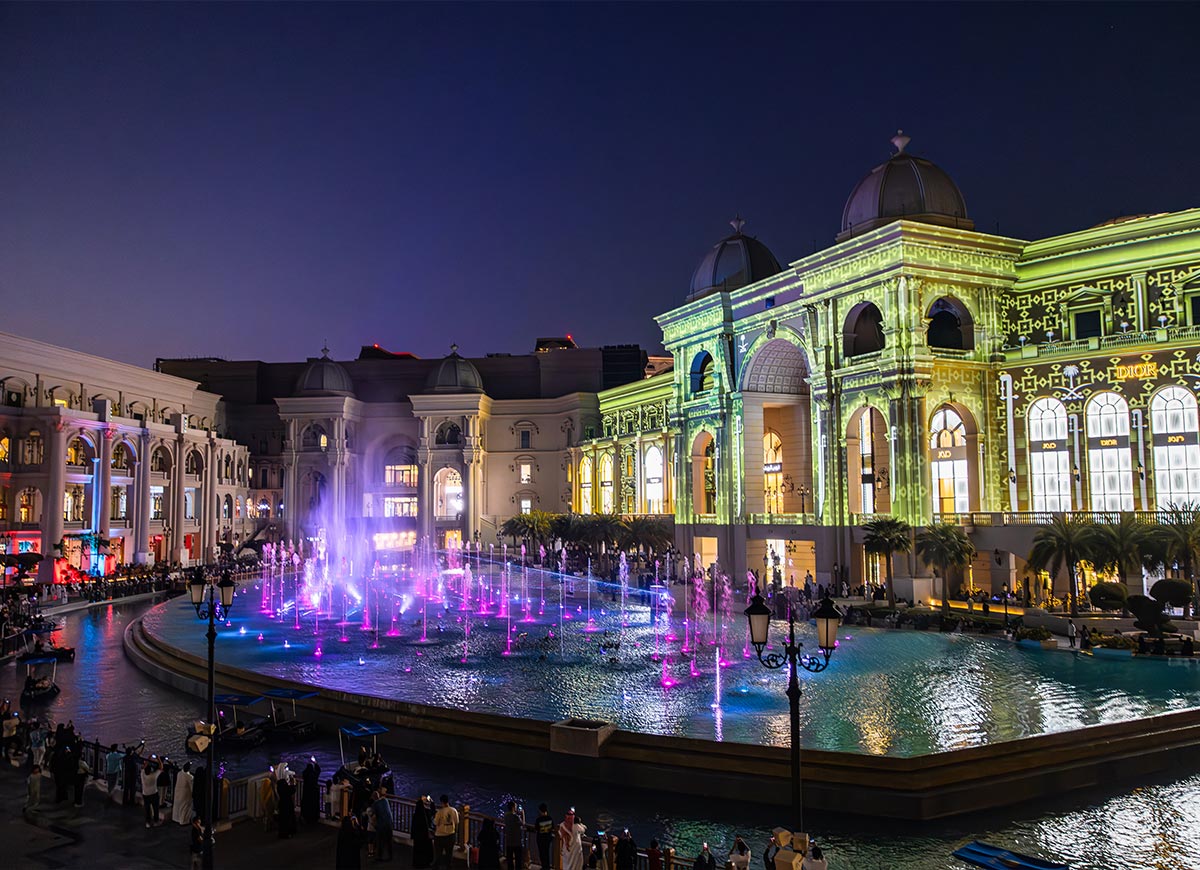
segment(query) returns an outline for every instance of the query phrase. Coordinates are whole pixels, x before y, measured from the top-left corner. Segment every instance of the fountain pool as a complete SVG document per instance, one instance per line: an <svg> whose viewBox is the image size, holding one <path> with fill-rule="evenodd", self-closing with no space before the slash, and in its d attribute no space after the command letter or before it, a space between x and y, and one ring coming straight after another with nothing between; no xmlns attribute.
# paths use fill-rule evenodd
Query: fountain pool
<svg viewBox="0 0 1200 870"><path fill-rule="evenodd" d="M789 738L784 673L764 670L746 647L743 593L704 616L705 625L684 626L683 587L654 592L536 569L504 571L482 568L424 577L378 578L305 588L293 576L268 576L240 590L230 621L219 628L219 662L287 680L391 699L532 719L599 718L631 731L785 747ZM805 748L891 756L924 755L1200 706L1200 663L1125 662L1015 648L1004 641L969 636L845 627L828 671L803 675L801 734ZM143 622L147 631L170 646L204 656L204 637L189 603L177 599L153 609ZM801 639L815 652L814 630L805 625Z"/></svg>

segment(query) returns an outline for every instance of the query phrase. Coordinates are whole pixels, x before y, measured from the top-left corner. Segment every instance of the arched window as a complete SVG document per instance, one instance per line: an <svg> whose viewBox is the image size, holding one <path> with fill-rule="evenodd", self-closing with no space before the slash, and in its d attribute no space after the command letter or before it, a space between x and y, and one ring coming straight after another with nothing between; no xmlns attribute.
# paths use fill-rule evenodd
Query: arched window
<svg viewBox="0 0 1200 870"><path fill-rule="evenodd" d="M580 463L579 471L580 493L580 500L579 513L584 514L593 514L592 487L593 475L592 458L584 457Z"/></svg>
<svg viewBox="0 0 1200 870"><path fill-rule="evenodd" d="M1157 506L1161 510L1191 502L1200 501L1200 421L1198 417L1196 397L1188 390L1178 386L1169 386L1154 394L1150 405L1154 463L1154 476Z"/></svg>
<svg viewBox="0 0 1200 870"><path fill-rule="evenodd" d="M168 471L170 463L170 457L165 448L159 447L152 452L151 461L151 472L164 473Z"/></svg>
<svg viewBox="0 0 1200 870"><path fill-rule="evenodd" d="M241 497L239 496L235 499L234 512L234 517L240 519L243 517L243 505Z"/></svg>
<svg viewBox="0 0 1200 870"><path fill-rule="evenodd" d="M233 461L231 456L225 455L223 463L223 480L228 482L232 479L233 473Z"/></svg>
<svg viewBox="0 0 1200 870"><path fill-rule="evenodd" d="M68 445L66 455L66 464L70 466L74 466L78 467L87 465L88 455L88 447L86 443L82 438L76 437L71 440Z"/></svg>
<svg viewBox="0 0 1200 870"><path fill-rule="evenodd" d="M712 356L705 350L694 358L691 371L691 392L695 394L711 390L714 386L714 362Z"/></svg>
<svg viewBox="0 0 1200 870"><path fill-rule="evenodd" d="M130 469L130 449L123 443L118 443L113 449L110 465L111 469L115 470L126 471Z"/></svg>
<svg viewBox="0 0 1200 870"><path fill-rule="evenodd" d="M883 317L877 306L869 302L863 302L853 307L847 316L843 332L843 342L844 356L849 357L880 351L885 347L885 339L882 326Z"/></svg>
<svg viewBox="0 0 1200 870"><path fill-rule="evenodd" d="M85 508L85 491L83 486L78 484L71 484L66 487L64 491L63 514L64 520L70 522L82 522Z"/></svg>
<svg viewBox="0 0 1200 870"><path fill-rule="evenodd" d="M231 496L225 495L223 500L222 507L221 518L227 520L232 518L233 504Z"/></svg>
<svg viewBox="0 0 1200 870"><path fill-rule="evenodd" d="M328 436L324 429L319 425L314 424L308 427L304 432L302 438L302 448L306 450L328 450Z"/></svg>
<svg viewBox="0 0 1200 870"><path fill-rule="evenodd" d="M23 440L23 463L27 465L42 465L44 454L44 443L41 435L38 430L34 429L29 431Z"/></svg>
<svg viewBox="0 0 1200 870"><path fill-rule="evenodd" d="M927 332L927 344L931 348L958 350L970 350L974 348L974 328L973 321L967 309L955 299L943 297L935 301L928 312L929 324Z"/></svg>
<svg viewBox="0 0 1200 870"><path fill-rule="evenodd" d="M0 464L7 465L11 460L11 449L12 441L9 435L5 434L0 437Z"/></svg>
<svg viewBox="0 0 1200 870"><path fill-rule="evenodd" d="M783 513L784 509L782 440L775 431L767 429L763 435L763 480L766 513Z"/></svg>
<svg viewBox="0 0 1200 870"><path fill-rule="evenodd" d="M418 469L412 449L405 447L399 447L391 450L384 459L384 481L387 486L408 487L415 488L418 484Z"/></svg>
<svg viewBox="0 0 1200 870"><path fill-rule="evenodd" d="M652 444L645 451L643 467L645 500L647 513L656 514L664 513L665 500L664 461L662 448Z"/></svg>
<svg viewBox="0 0 1200 870"><path fill-rule="evenodd" d="M875 514L877 507L876 501L877 485L877 469L875 453L875 442L879 434L876 430L885 426L882 417L874 408L867 408L860 414L858 426L859 478L861 509L863 513Z"/></svg>
<svg viewBox="0 0 1200 870"><path fill-rule="evenodd" d="M967 451L966 426L961 416L952 408L944 407L936 411L931 421L930 440L932 483L933 514L967 513L970 509L969 478Z"/></svg>
<svg viewBox="0 0 1200 870"><path fill-rule="evenodd" d="M193 451L188 453L185 465L185 472L189 475L197 476L202 473L203 463L198 452Z"/></svg>
<svg viewBox="0 0 1200 870"><path fill-rule="evenodd" d="M1027 417L1029 441L1031 508L1035 511L1071 511L1071 472L1070 453L1067 440L1067 414L1064 404L1057 399L1046 397L1032 402Z"/></svg>
<svg viewBox="0 0 1200 870"><path fill-rule="evenodd" d="M18 522L25 524L40 523L41 515L39 491L31 486L21 490L18 499Z"/></svg>
<svg viewBox="0 0 1200 870"><path fill-rule="evenodd" d="M599 465L600 513L611 515L614 511L614 499L613 454L606 453L600 458Z"/></svg>
<svg viewBox="0 0 1200 870"><path fill-rule="evenodd" d="M450 422L445 422L438 427L435 436L435 445L440 446L448 446L459 445L461 442L461 430L459 426Z"/></svg>
<svg viewBox="0 0 1200 870"><path fill-rule="evenodd" d="M1115 392L1105 392L1093 396L1086 408L1087 462L1089 473L1090 507L1095 511L1132 511L1133 507L1132 463L1130 449L1130 427L1128 407L1124 398Z"/></svg>
<svg viewBox="0 0 1200 870"><path fill-rule="evenodd" d="M438 471L434 481L435 515L442 518L456 518L463 512L464 498L464 491L462 477L458 470L447 467Z"/></svg>
<svg viewBox="0 0 1200 870"><path fill-rule="evenodd" d="M237 464L237 474L236 481L239 485L246 483L246 467L243 461L239 460Z"/></svg>

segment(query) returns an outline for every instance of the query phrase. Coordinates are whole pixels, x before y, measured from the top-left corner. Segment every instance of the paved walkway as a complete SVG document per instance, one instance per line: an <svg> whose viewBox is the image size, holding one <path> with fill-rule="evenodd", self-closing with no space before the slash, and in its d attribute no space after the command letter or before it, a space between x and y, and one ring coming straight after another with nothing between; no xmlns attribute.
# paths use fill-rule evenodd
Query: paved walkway
<svg viewBox="0 0 1200 870"><path fill-rule="evenodd" d="M146 830L142 808L124 807L108 801L102 791L88 787L83 808L75 808L70 801L53 805L53 782L47 778L43 781L43 802L36 816L29 820L22 815L27 767L15 768L4 762L0 767L0 865L9 870L155 870L190 867L189 830L172 822ZM336 828L321 824L314 831L301 826L296 837L281 841L274 832L264 832L260 823L249 821L217 834L214 866L223 870L264 870L275 867L300 868L335 868ZM393 866L407 868L411 866L407 847L397 841Z"/></svg>

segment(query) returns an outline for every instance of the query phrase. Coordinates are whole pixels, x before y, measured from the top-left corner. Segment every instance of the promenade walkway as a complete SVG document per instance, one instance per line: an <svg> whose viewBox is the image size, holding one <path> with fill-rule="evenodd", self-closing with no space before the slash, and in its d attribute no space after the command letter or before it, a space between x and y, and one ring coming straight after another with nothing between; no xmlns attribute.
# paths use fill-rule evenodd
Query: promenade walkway
<svg viewBox="0 0 1200 870"><path fill-rule="evenodd" d="M69 800L59 805L52 804L53 784L47 777L43 782L43 802L33 819L22 817L27 765L17 768L0 763L0 864L9 870L153 870L190 867L189 829L171 822L146 830L142 807L124 807L107 800L103 792L89 785L82 808L75 808ZM222 870L263 870L274 867L301 868L334 868L336 828L321 823L313 830L301 826L296 836L282 841L275 832L264 832L260 823L249 821L217 834L215 864ZM408 847L397 840L394 867L410 867Z"/></svg>

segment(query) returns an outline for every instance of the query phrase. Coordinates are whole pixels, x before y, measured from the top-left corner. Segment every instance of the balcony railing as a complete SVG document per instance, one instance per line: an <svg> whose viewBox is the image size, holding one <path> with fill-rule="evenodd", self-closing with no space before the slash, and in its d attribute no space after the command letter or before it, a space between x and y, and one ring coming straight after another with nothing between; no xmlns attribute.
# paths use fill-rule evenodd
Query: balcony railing
<svg viewBox="0 0 1200 870"><path fill-rule="evenodd" d="M747 524L770 525L801 525L814 524L816 520L815 514L807 513L751 513L746 515Z"/></svg>

